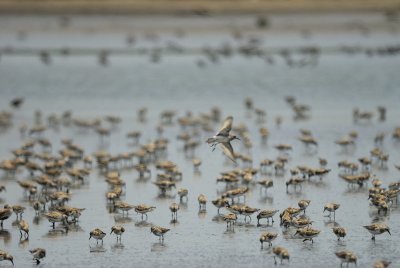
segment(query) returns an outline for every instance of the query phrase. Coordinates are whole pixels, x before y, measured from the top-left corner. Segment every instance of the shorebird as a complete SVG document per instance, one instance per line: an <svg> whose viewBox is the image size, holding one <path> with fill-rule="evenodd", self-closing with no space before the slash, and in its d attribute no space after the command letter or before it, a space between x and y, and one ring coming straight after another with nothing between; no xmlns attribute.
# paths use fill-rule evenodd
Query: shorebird
<svg viewBox="0 0 400 268"><path fill-rule="evenodd" d="M217 213L220 214L220 208L225 207L227 205L229 205L229 200L226 198L219 198L215 200L213 200L211 201L214 206L216 206L218 210Z"/></svg>
<svg viewBox="0 0 400 268"><path fill-rule="evenodd" d="M172 214L172 218L174 219L175 218L176 220L178 211L180 209L179 204L178 204L174 202L175 203L172 203L169 207L170 210Z"/></svg>
<svg viewBox="0 0 400 268"><path fill-rule="evenodd" d="M236 198L240 199L241 195L242 197L243 195L245 200L245 195L249 190L249 188L247 187L241 187L239 188L238 188L227 191L226 192L222 194L222 198L231 198L232 200L232 204L234 203L234 199Z"/></svg>
<svg viewBox="0 0 400 268"><path fill-rule="evenodd" d="M21 239L23 235L23 231L25 233L24 236L25 238L29 238L29 224L24 220L20 220L18 224L20 232L20 237Z"/></svg>
<svg viewBox="0 0 400 268"><path fill-rule="evenodd" d="M80 208L72 207L64 205L65 206L61 206L55 207L55 211L56 210L66 215L68 216L66 217L71 217L71 222L72 222L76 223L84 210L86 209L84 208Z"/></svg>
<svg viewBox="0 0 400 268"><path fill-rule="evenodd" d="M377 223L366 226L362 226L366 229L372 234L372 240L375 240L375 236L381 234L385 233L383 232L388 232L390 236L391 235L389 227L385 224Z"/></svg>
<svg viewBox="0 0 400 268"><path fill-rule="evenodd" d="M242 206L239 210L239 212L240 214L245 216L245 221L246 223L246 219L248 216L250 220L249 223L251 220L251 215L256 212L260 210L256 208L252 208L246 205L244 206Z"/></svg>
<svg viewBox="0 0 400 268"><path fill-rule="evenodd" d="M99 240L101 240L103 245L103 239L106 235L107 234L100 229L98 228L95 229L90 232L90 235L89 240L93 237L95 240L96 238L97 244Z"/></svg>
<svg viewBox="0 0 400 268"><path fill-rule="evenodd" d="M344 238L346 235L346 229L341 227L333 227L332 229L334 234L337 236L339 242L340 238Z"/></svg>
<svg viewBox="0 0 400 268"><path fill-rule="evenodd" d="M289 261L290 258L289 251L285 248L278 246L279 247L274 247L272 250L275 256L274 257L275 265L277 264L276 257L278 257L281 261L281 265L284 259L287 259Z"/></svg>
<svg viewBox="0 0 400 268"><path fill-rule="evenodd" d="M11 216L12 212L12 208L8 205L7 204L3 206L5 207L1 209L0 210L0 214L1 228L3 228L3 221L7 219Z"/></svg>
<svg viewBox="0 0 400 268"><path fill-rule="evenodd" d="M143 215L146 215L146 219L148 218L147 213L152 211L156 208L155 206L151 206L143 204L139 204L141 205L134 206L135 210L135 212L140 213L143 220Z"/></svg>
<svg viewBox="0 0 400 268"><path fill-rule="evenodd" d="M373 117L373 113L371 112L365 111L361 112L358 108L354 108L356 109L353 109L353 119L355 123L357 123L359 119L362 120L368 121Z"/></svg>
<svg viewBox="0 0 400 268"><path fill-rule="evenodd" d="M355 263L356 267L357 265L357 256L352 252L348 250L343 250L345 251L341 251L335 252L335 254L341 261L341 268L343 264L343 263L347 263L347 267L349 263Z"/></svg>
<svg viewBox="0 0 400 268"><path fill-rule="evenodd" d="M303 241L304 242L308 240L310 240L313 244L313 238L319 235L320 231L321 230L318 230L310 228L301 228L296 231L295 235L298 234L303 238L304 238Z"/></svg>
<svg viewBox="0 0 400 268"><path fill-rule="evenodd" d="M297 218L293 219L290 222L291 225L297 228L303 228L307 227L312 224L312 221L310 219L306 218L300 218L296 219Z"/></svg>
<svg viewBox="0 0 400 268"><path fill-rule="evenodd" d="M149 177L151 175L151 171L146 164L136 164L138 165L134 165L133 167L139 174L139 178L141 179L146 178L148 178L144 176L147 175Z"/></svg>
<svg viewBox="0 0 400 268"><path fill-rule="evenodd" d="M263 244L264 242L268 242L270 247L272 246L272 242L278 235L277 233L269 232L266 232L262 233L259 239L259 240L261 244L261 248L263 248Z"/></svg>
<svg viewBox="0 0 400 268"><path fill-rule="evenodd" d="M382 180L378 179L379 178L375 178L371 181L371 185L372 184L374 188L380 188L380 187L382 184L383 183Z"/></svg>
<svg viewBox="0 0 400 268"><path fill-rule="evenodd" d="M197 172L199 172L199 168L202 163L201 159L195 158L191 160L193 161L192 162L195 174Z"/></svg>
<svg viewBox="0 0 400 268"><path fill-rule="evenodd" d="M290 150L292 150L292 146L288 144L278 144L274 146L276 150L277 149L280 153L286 153Z"/></svg>
<svg viewBox="0 0 400 268"><path fill-rule="evenodd" d="M295 189L296 192L297 185L298 186L302 187L302 183L305 182L305 179L297 176L295 176L291 177L287 182L286 180L286 192L289 193L288 189L289 187L289 185L293 185Z"/></svg>
<svg viewBox="0 0 400 268"><path fill-rule="evenodd" d="M114 233L115 234L117 238L117 243L119 239L120 242L121 241L121 237L124 232L125 232L125 228L119 225L116 225L112 227L111 230L110 234Z"/></svg>
<svg viewBox="0 0 400 268"><path fill-rule="evenodd" d="M273 180L271 179L265 179L263 180L257 182L257 183L262 186L265 190L266 191L268 190L266 189L273 187Z"/></svg>
<svg viewBox="0 0 400 268"><path fill-rule="evenodd" d="M319 163L321 167L325 167L328 163L328 161L324 158L319 158Z"/></svg>
<svg viewBox="0 0 400 268"><path fill-rule="evenodd" d="M260 219L262 219L266 218L269 224L269 220L271 217L272 223L274 222L273 217L279 210L263 210L259 212L257 216L258 224L259 226L260 224Z"/></svg>
<svg viewBox="0 0 400 268"><path fill-rule="evenodd" d="M350 137L345 136L345 137L342 138L335 141L335 143L342 147L342 148L346 148L351 145L354 145L355 143L354 139Z"/></svg>
<svg viewBox="0 0 400 268"><path fill-rule="evenodd" d="M302 210L303 209L297 208L288 207L281 213L280 214L280 223L281 227L282 225L286 228L287 228L291 225L293 218L300 214Z"/></svg>
<svg viewBox="0 0 400 268"><path fill-rule="evenodd" d="M328 214L327 217L331 217L331 214L333 211L334 217L335 220L335 212L340 206L340 204L332 203L328 203L326 204L325 204L323 212L327 211L329 212L329 216Z"/></svg>
<svg viewBox="0 0 400 268"><path fill-rule="evenodd" d="M178 195L179 195L181 202L183 198L184 197L185 197L187 201L188 197L188 190L184 188L180 188L178 191Z"/></svg>
<svg viewBox="0 0 400 268"><path fill-rule="evenodd" d="M128 214L131 209L135 208L135 206L130 204L126 202L120 201L119 201L115 203L115 208L116 208L122 211L123 216L124 214L124 213Z"/></svg>
<svg viewBox="0 0 400 268"><path fill-rule="evenodd" d="M274 161L269 159L265 159L260 162L260 173L263 174L267 174L273 165L274 163Z"/></svg>
<svg viewBox="0 0 400 268"><path fill-rule="evenodd" d="M157 186L160 190L161 193L164 194L167 192L165 191L172 189L172 187L176 188L176 183L172 181L168 180L160 180L152 183ZM159 174L159 176L162 176L162 174Z"/></svg>
<svg viewBox="0 0 400 268"><path fill-rule="evenodd" d="M259 131L261 138L262 144L266 144L267 142L268 137L270 134L269 130L267 128L263 127L262 126L259 130Z"/></svg>
<svg viewBox="0 0 400 268"><path fill-rule="evenodd" d="M66 215L63 213L56 211L52 211L50 212L42 214L52 223L52 228L55 229L55 223L58 222L63 222L64 224L67 223L67 215Z"/></svg>
<svg viewBox="0 0 400 268"><path fill-rule="evenodd" d="M212 146L210 147L214 147L212 151L214 151L216 147L216 145L220 144L226 156L235 163L236 163L234 151L230 142L236 139L240 140L237 136L233 135L229 135L232 128L233 117L232 116L228 116L225 120L222 127L217 134L212 137L207 139L206 142Z"/></svg>
<svg viewBox="0 0 400 268"><path fill-rule="evenodd" d="M6 252L2 250L0 250L0 261L7 260L9 260L14 266L13 257L13 256Z"/></svg>
<svg viewBox="0 0 400 268"><path fill-rule="evenodd" d="M42 248L36 248L28 251L32 254L34 260L35 260L37 265L41 264L40 263L40 259L43 259L46 255L46 250Z"/></svg>
<svg viewBox="0 0 400 268"><path fill-rule="evenodd" d="M230 214L227 214L223 216L223 220L227 223L227 228L232 227L234 226L232 225L235 225L237 219L237 215L233 213L228 213Z"/></svg>
<svg viewBox="0 0 400 268"><path fill-rule="evenodd" d="M205 195L201 194L198 197L199 206L199 210L203 209L204 211L206 208L207 199Z"/></svg>
<svg viewBox="0 0 400 268"><path fill-rule="evenodd" d="M303 210L303 211L305 215L305 212L311 201L312 200L300 200L298 203L299 208Z"/></svg>
<svg viewBox="0 0 400 268"><path fill-rule="evenodd" d="M155 235L160 237L158 238L162 241L164 241L164 234L168 232L170 229L165 228L158 226L152 226L151 228L151 232Z"/></svg>
<svg viewBox="0 0 400 268"><path fill-rule="evenodd" d="M373 265L373 268L385 268L390 267L388 266L392 263L390 261L380 260L376 261Z"/></svg>
<svg viewBox="0 0 400 268"><path fill-rule="evenodd" d="M303 144L305 144L306 147L310 147L308 146L313 145L317 147L318 145L318 143L316 139L311 136L307 135L306 136L302 136L298 138Z"/></svg>

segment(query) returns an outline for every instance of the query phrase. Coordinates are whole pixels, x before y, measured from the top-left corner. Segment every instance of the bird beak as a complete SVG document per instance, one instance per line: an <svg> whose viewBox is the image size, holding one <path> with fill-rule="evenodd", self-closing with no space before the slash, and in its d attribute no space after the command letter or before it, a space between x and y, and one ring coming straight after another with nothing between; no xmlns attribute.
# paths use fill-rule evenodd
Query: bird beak
<svg viewBox="0 0 400 268"><path fill-rule="evenodd" d="M387 231L389 234L390 235L391 235L390 230L389 232L389 228Z"/></svg>
<svg viewBox="0 0 400 268"><path fill-rule="evenodd" d="M326 210L326 208L324 208L323 212L327 211Z"/></svg>
<svg viewBox="0 0 400 268"><path fill-rule="evenodd" d="M92 236L90 234L89 240L90 240Z"/></svg>

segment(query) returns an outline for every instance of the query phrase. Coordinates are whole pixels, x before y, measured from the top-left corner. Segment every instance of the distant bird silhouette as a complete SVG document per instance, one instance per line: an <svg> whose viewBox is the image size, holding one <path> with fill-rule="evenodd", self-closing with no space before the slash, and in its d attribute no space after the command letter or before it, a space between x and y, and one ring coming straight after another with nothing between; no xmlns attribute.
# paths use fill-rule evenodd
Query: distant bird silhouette
<svg viewBox="0 0 400 268"><path fill-rule="evenodd" d="M23 104L24 100L25 99L21 97L17 97L19 98L16 98L10 101L10 105L14 108L18 108Z"/></svg>

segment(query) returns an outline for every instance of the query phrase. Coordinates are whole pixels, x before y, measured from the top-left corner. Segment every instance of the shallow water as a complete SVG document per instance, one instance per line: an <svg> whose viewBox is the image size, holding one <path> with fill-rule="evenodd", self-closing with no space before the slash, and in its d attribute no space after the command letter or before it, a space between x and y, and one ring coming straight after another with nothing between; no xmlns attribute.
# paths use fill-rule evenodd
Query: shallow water
<svg viewBox="0 0 400 268"><path fill-rule="evenodd" d="M0 234L0 247L13 255L17 267L34 266L27 249L42 247L47 248L47 256L42 263L42 267L64 266L121 267L131 263L136 266L151 267L178 265L200 267L244 267L273 266L273 258L269 248L260 251L259 236L265 230L278 232L279 236L272 244L287 247L291 255L290 263L283 266L300 267L338 267L340 263L333 252L347 248L357 253L359 267L370 267L376 259L385 259L393 261L392 267L399 266L399 210L395 205L386 216L378 216L375 208L369 206L367 188L351 189L338 176L337 162L344 159L356 161L358 157L367 156L374 146L373 139L378 132L388 133L382 149L390 154L387 170L373 167L373 172L387 184L399 180L399 171L393 166L400 163L399 144L389 137L394 128L399 126L400 111L398 107L400 78L398 74L400 63L399 56L368 57L363 54L322 53L316 66L289 67L274 53L275 64L269 66L263 59L242 57L237 55L214 64L207 62L205 68L199 68L195 63L202 55L192 53L162 56L159 64L150 62L148 55L111 55L109 67L98 66L96 55L53 56L51 65L43 65L35 54L3 54L0 63L0 103L4 110L12 97L25 96L25 103L21 109L14 111L13 127L1 133L0 161L12 157L11 151L27 139L19 136L18 128L23 122L32 127L34 110L41 109L45 117L52 113L60 114L69 108L75 118L95 118L110 114L123 117L122 123L112 133L107 144L102 144L96 133L63 126L58 130L48 129L44 136L53 142L53 154L62 148L60 139L70 138L85 149L87 155L104 148L113 154L134 151L125 136L128 131L139 130L143 132L142 143L157 139L156 127L161 112L166 109L176 110L181 117L190 109L195 114L208 111L212 106L220 106L224 116L234 115L234 126L245 121L252 136L254 146L249 153L253 158L255 168L263 158L273 159L279 154L272 146L279 143L288 143L294 146L287 169L300 165L318 166L318 156L326 158L332 171L320 182L314 179L298 191L286 193L284 182L290 177L288 169L283 177L270 176L274 179L274 187L264 194L258 185L252 185L246 199L247 205L263 209L275 208L281 211L289 206L296 207L299 199L311 199L307 213L321 233L312 244L293 237L294 230L285 231L279 225L277 214L274 225L258 227L254 215L251 223L245 223L241 216L233 232L227 231L225 223L218 220L216 208L209 202L206 213L198 213L197 196L202 192L211 202L224 190L224 185L214 183L220 172L235 168L218 150L214 152L204 143L196 151L196 156L203 160L200 174L195 174L190 161L182 153L182 143L175 139L181 128L176 124L166 127L162 137L169 138L168 159L178 164L183 173L183 180L177 186L189 188L189 200L178 213L178 223L172 224L168 204L178 200L173 189L170 197L160 197L157 188L152 184L158 171L152 166L152 179L146 182L138 181L137 171L122 169L121 176L126 182L125 194L122 199L132 204L147 203L157 207L144 224L134 211L124 218L119 213L109 213L104 195L108 188L103 176L94 167L84 187L72 190L72 198L68 205L86 208L78 226L72 226L67 234L52 232L50 225L44 217L34 222L34 213L14 178L1 178L8 191L0 193L2 203L26 205L27 209L23 216L30 224L30 240L21 243L13 214L4 224L4 229ZM123 45L123 37L130 25L130 18L115 18L113 27L124 30L114 35L111 30L87 36L79 28L101 27L92 20L81 18L71 20L73 39L59 39L66 34L48 22L56 22L57 18L30 18L17 21L2 17L0 21L7 21L0 34L0 45L4 47L22 42L25 47L34 48L74 46L79 47L111 48ZM398 39L399 35L390 31L396 24L385 24L379 14L368 17L358 15L346 16L343 21L330 17L330 25L337 25L336 30L313 35L310 39L303 39L297 31L304 27L313 30L320 18L298 17L298 26L279 32L293 22L284 17L272 17L273 27L270 34L275 46L291 46L305 43L332 46L348 44L391 45ZM161 45L169 38L189 46L203 47L199 40L211 46L230 39L231 24L248 27L252 21L245 17L238 20L218 18L205 22L197 18L184 26L189 29L201 26L204 30L220 24L219 33L213 31L187 34L183 41L167 32L161 35ZM323 205L328 201L342 204L336 215L336 223L346 228L348 235L339 243L330 228L335 224L322 215ZM295 95L299 102L312 105L311 119L306 121L293 121L292 114L283 98L288 95ZM258 124L254 117L246 117L242 99L252 97L256 107L265 109L268 114L266 123ZM316 153L309 153L297 139L300 128L311 129L320 144ZM377 219L390 225L392 235L382 234L372 243L369 233L362 227ZM372 28L368 36L349 34L344 25L353 21L360 21L368 25L378 21L382 28ZM351 131L358 130L359 136L354 151L344 152L333 143ZM370 123L354 125L351 116L354 107L375 112L375 116ZM151 223L171 228L162 245L150 231ZM97 227L107 232L103 246L97 246L94 240L88 241L90 231ZM122 244L116 244L116 238L108 233L116 222L124 225L126 231L122 238ZM261 146L258 134L259 126L266 126L272 132L267 145ZM150 110L148 123L139 123L136 118L136 110L145 105ZM377 105L387 106L388 113L386 122L377 122ZM20 28L28 25L27 38L23 42L9 37L15 36ZM134 25L146 32L150 28L138 18ZM175 29L176 19L167 19L164 28ZM147 46L153 44L139 35L137 46ZM278 128L273 122L277 114L283 117L282 127ZM241 142L234 141L233 146L238 152L246 152ZM18 172L16 179L29 179L27 172ZM211 133L202 133L201 140L205 140ZM257 180L265 177L257 174Z"/></svg>

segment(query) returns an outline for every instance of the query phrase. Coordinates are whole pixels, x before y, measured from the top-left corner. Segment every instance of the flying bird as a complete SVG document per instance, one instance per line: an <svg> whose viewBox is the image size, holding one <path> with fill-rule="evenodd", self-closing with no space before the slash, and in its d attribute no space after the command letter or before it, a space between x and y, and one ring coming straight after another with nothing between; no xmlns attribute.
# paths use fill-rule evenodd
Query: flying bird
<svg viewBox="0 0 400 268"><path fill-rule="evenodd" d="M229 135L232 128L233 117L232 116L228 116L225 120L221 128L217 134L212 137L207 139L206 142L211 145L209 146L213 147L213 152L219 143L221 147L226 156L236 164L234 151L230 142L236 139L240 140L237 136L233 135Z"/></svg>

